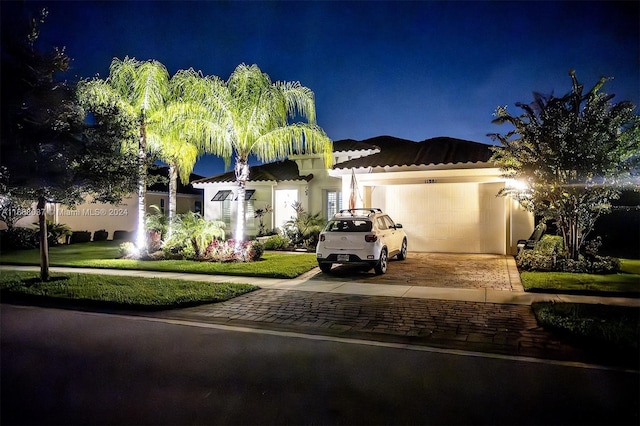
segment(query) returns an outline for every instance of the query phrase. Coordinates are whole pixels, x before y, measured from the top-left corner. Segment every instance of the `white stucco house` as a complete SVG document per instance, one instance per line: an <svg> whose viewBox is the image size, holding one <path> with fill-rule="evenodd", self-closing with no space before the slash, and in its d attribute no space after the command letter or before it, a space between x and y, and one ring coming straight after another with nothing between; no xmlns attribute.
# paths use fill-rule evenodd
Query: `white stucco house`
<svg viewBox="0 0 640 426"><path fill-rule="evenodd" d="M263 218L266 230L279 228L296 214L291 206L293 202L299 202L307 212L328 218L342 208L348 208L350 196L354 195L356 207L377 207L388 213L395 221L402 224L408 236L410 251L515 254L518 239L528 238L534 227L534 218L512 199L496 195L507 183L496 166L489 161L491 154L490 145L444 137L439 137L417 142L386 136L382 136L362 141L344 140L333 142L334 166L326 168L320 155L295 155L286 160L252 167L246 193L246 236L251 237L258 235L259 223L253 212L270 204L274 211ZM237 203L235 177L233 171L193 181L192 186L204 191L203 207L205 219L225 221L228 230L233 230Z"/></svg>
<svg viewBox="0 0 640 426"><path fill-rule="evenodd" d="M56 223L62 223L68 225L72 231L88 231L92 233L99 230L107 230L109 239L113 238L115 231L124 231L130 233L134 233L137 226L137 215L138 197L135 193L128 197L123 199L120 205L91 202L89 197L86 202L72 208L59 203L52 203L47 206L47 215ZM184 185L178 181L177 192L176 209L177 213L184 213L190 211L202 213L203 207L203 190L194 188L190 184ZM148 212L151 205L157 205L163 213L168 214L168 182L159 182L147 187L145 203ZM19 220L15 225L27 227L31 226L39 220L36 215L30 215ZM168 177L168 167L161 167L149 172ZM192 173L191 180L196 180L203 177Z"/></svg>

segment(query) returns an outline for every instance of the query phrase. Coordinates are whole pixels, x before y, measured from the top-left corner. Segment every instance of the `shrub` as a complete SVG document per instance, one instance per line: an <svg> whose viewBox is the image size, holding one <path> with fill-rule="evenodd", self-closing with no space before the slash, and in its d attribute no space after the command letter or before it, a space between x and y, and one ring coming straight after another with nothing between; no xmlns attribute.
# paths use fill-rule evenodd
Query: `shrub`
<svg viewBox="0 0 640 426"><path fill-rule="evenodd" d="M284 230L286 235L296 247L311 248L317 244L319 235L325 223L320 213L312 214L305 212L300 203L297 202L292 204L292 206L296 213L296 217L288 221L284 224Z"/></svg>
<svg viewBox="0 0 640 426"><path fill-rule="evenodd" d="M613 350L628 350L637 355L640 332L640 321L637 308L589 304L542 302L533 302L532 308L538 322L546 328L553 329L572 336L586 342L600 346L613 346Z"/></svg>
<svg viewBox="0 0 640 426"><path fill-rule="evenodd" d="M66 237L72 235L72 231L68 225L59 223L57 224L47 220L47 238L49 246L54 246L59 244L62 239L64 244L66 241Z"/></svg>
<svg viewBox="0 0 640 426"><path fill-rule="evenodd" d="M535 245L533 249L529 250L522 250L516 257L517 266L522 270L529 271L551 271L555 270L558 258L563 256L563 242L560 236L544 235Z"/></svg>
<svg viewBox="0 0 640 426"><path fill-rule="evenodd" d="M162 251L165 259L194 259L197 257L192 245L187 240L175 238L171 238L162 243Z"/></svg>
<svg viewBox="0 0 640 426"><path fill-rule="evenodd" d="M620 270L620 260L615 258L599 256L596 254L599 244L597 239L585 245L585 253L581 254L578 260L569 259L567 254L563 246L563 242L560 236L545 235L535 246L532 250L522 250L516 257L516 262L519 269L526 271L533 271L552 272L550 271L577 273L614 273Z"/></svg>
<svg viewBox="0 0 640 426"><path fill-rule="evenodd" d="M147 250L150 254L161 250L162 246L161 232L157 231L147 231L147 239L146 237Z"/></svg>
<svg viewBox="0 0 640 426"><path fill-rule="evenodd" d="M252 241L251 243L253 251L250 258L251 261L255 261L260 259L264 253L264 244L261 243L257 241Z"/></svg>
<svg viewBox="0 0 640 426"><path fill-rule="evenodd" d="M71 234L70 240L70 244L79 243L85 243L91 241L91 233L88 231L73 231Z"/></svg>
<svg viewBox="0 0 640 426"><path fill-rule="evenodd" d="M103 230L98 230L94 232L93 236L93 240L94 242L99 241L106 241L108 238L108 233L106 230L102 229Z"/></svg>
<svg viewBox="0 0 640 426"><path fill-rule="evenodd" d="M133 238L133 232L121 230L115 230L113 236L113 240L116 241L123 241L121 240L131 241Z"/></svg>
<svg viewBox="0 0 640 426"><path fill-rule="evenodd" d="M135 246L136 245L131 242L125 242L119 245L119 252L121 257L133 257L137 256L137 250Z"/></svg>
<svg viewBox="0 0 640 426"><path fill-rule="evenodd" d="M32 228L18 227L12 227L0 233L0 246L2 250L21 249L32 249L38 247L38 231Z"/></svg>
<svg viewBox="0 0 640 426"><path fill-rule="evenodd" d="M258 236L262 236L266 235L264 221L264 216L269 213L273 211L272 207L268 204L266 204L264 208L255 210L254 217L259 219L259 229Z"/></svg>
<svg viewBox="0 0 640 426"><path fill-rule="evenodd" d="M189 212L177 216L172 225L173 227L171 236L164 243L162 249L166 256L173 258L179 257L196 259L205 257L206 250L210 242L219 239L224 239L225 235L224 229L225 225L223 222L206 220L199 213Z"/></svg>
<svg viewBox="0 0 640 426"><path fill-rule="evenodd" d="M145 220L145 228L147 232L154 231L160 234L160 239L164 239L167 233L169 225L169 221L168 216L164 215L161 209L156 205L151 205L150 208L151 212L147 213Z"/></svg>
<svg viewBox="0 0 640 426"><path fill-rule="evenodd" d="M620 263L619 259L611 257L595 256L592 258L588 258L581 256L577 261L570 259L561 259L558 263L557 271L576 273L583 273L604 274L615 273L620 270Z"/></svg>
<svg viewBox="0 0 640 426"><path fill-rule="evenodd" d="M290 245L290 241L288 237L283 235L277 234L276 235L270 236L265 242L263 246L263 250L277 250L286 248Z"/></svg>
<svg viewBox="0 0 640 426"><path fill-rule="evenodd" d="M60 244L62 239L64 244L66 241L66 237L70 236L72 232L69 226L65 224L60 223L56 223L46 218L47 234L47 241L49 246L55 246ZM39 222L34 222L33 225L35 226L36 238L36 246L39 246L39 238L38 234L40 229Z"/></svg>

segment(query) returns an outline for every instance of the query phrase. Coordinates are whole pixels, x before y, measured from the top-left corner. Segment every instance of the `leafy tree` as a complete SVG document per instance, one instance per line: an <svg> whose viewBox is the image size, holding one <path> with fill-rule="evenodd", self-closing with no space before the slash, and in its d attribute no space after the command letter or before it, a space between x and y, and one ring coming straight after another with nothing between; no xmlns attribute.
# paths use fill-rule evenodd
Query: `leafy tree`
<svg viewBox="0 0 640 426"><path fill-rule="evenodd" d="M269 76L261 71L258 66L241 64L232 73L227 81L223 82L214 77L207 79L208 87L207 97L212 109L217 114L218 124L214 130L214 142L220 144L217 148L224 158L229 158L232 152L235 154L235 174L238 186L238 204L236 226L234 237L239 244L243 240L245 221L245 188L250 176L249 157L253 153L260 161L272 161L285 158L291 154L316 153L323 154L326 166L330 166L332 162L332 143L323 130L316 123L314 93L308 88L303 86L298 82L272 82ZM289 124L288 120L299 118L307 121Z"/></svg>
<svg viewBox="0 0 640 426"><path fill-rule="evenodd" d="M571 70L572 90L563 97L545 96L535 93L532 104L515 104L524 112L518 116L512 116L505 107L498 107L493 122L497 124L510 123L514 129L504 134L489 135L502 144L495 148L492 159L501 167L505 177L526 183L527 189L521 190L507 188L501 193L514 195L524 207L547 220L551 219L555 221L562 235L565 249L571 259L577 260L581 249L599 216L609 212L611 207L610 201L617 198L624 187L637 180L638 166L640 159L640 119L634 113L635 105L626 101L611 103L613 96L599 91L608 79L602 78L586 93Z"/></svg>
<svg viewBox="0 0 640 426"><path fill-rule="evenodd" d="M47 13L45 8L38 17L29 20L28 27L13 34L2 34L2 137L0 149L0 187L3 199L18 200L37 200L37 212L39 217L41 262L41 280L48 280L48 259L47 228L45 213L47 203L52 201L70 205L80 202L89 193L96 201L117 202L133 188L128 156L120 154L119 142L127 137L127 128L119 122L109 121L92 125L87 125L85 111L77 100L75 88L66 82L55 81L54 74L68 70L70 60L64 49L55 48L48 52L42 52L34 46ZM19 33L27 35L26 39L20 39Z"/></svg>

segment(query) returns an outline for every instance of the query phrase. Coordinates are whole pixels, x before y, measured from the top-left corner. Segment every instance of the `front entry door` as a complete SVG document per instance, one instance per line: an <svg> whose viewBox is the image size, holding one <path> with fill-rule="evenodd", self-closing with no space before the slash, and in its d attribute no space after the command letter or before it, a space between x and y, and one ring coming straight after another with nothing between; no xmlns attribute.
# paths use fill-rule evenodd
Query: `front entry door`
<svg viewBox="0 0 640 426"><path fill-rule="evenodd" d="M275 218L275 227L282 229L285 223L295 217L296 214L292 206L292 204L298 201L298 190L294 189L289 189L285 190L275 190L275 204L274 208Z"/></svg>

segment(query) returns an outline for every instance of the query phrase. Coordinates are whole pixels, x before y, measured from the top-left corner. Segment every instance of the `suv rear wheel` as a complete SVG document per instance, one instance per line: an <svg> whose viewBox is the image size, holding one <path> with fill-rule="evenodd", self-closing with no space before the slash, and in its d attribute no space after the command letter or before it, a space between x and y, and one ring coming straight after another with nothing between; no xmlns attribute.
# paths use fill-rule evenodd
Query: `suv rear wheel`
<svg viewBox="0 0 640 426"><path fill-rule="evenodd" d="M319 263L319 268L320 268L322 272L327 273L332 269L332 264L330 263Z"/></svg>
<svg viewBox="0 0 640 426"><path fill-rule="evenodd" d="M387 253L386 249L382 249L378 263L375 265L374 269L376 274L379 275L386 273L388 260Z"/></svg>

